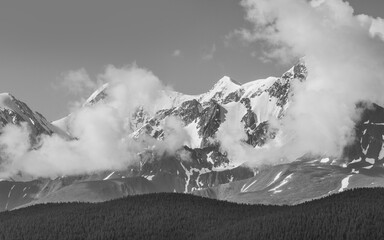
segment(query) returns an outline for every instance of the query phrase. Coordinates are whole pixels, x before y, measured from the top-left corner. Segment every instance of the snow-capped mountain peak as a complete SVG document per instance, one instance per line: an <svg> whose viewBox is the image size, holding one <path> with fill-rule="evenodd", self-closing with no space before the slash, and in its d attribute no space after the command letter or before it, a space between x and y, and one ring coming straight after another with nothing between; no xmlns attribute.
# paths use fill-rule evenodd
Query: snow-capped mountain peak
<svg viewBox="0 0 384 240"><path fill-rule="evenodd" d="M43 115L37 112L32 111L25 103L17 99L12 95L8 93L0 93L0 129L8 124L15 124L17 125L25 121L29 126L31 131L31 135L32 139L36 139L40 134L45 134L50 135L55 133L67 139L71 138L67 134L57 127L53 125L46 120Z"/></svg>
<svg viewBox="0 0 384 240"><path fill-rule="evenodd" d="M219 88L223 87L230 88L235 88L242 85L238 82L234 80L228 76L223 76L222 78L218 80L218 81L214 86L214 88Z"/></svg>
<svg viewBox="0 0 384 240"><path fill-rule="evenodd" d="M229 77L228 76L224 76L216 83L210 91L204 94L200 95L199 101L203 102L207 102L211 100L216 100L223 99L231 93L236 91L241 88L241 84L233 80Z"/></svg>
<svg viewBox="0 0 384 240"><path fill-rule="evenodd" d="M83 105L84 106L92 105L93 104L103 99L107 96L106 91L109 85L110 84L106 83L104 84L94 92L91 95L85 102Z"/></svg>

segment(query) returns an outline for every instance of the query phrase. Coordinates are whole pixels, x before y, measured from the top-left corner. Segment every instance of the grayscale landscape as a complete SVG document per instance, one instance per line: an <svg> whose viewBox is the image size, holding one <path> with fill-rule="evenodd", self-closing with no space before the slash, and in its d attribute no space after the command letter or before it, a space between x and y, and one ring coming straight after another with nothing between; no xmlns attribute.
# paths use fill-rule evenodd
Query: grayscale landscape
<svg viewBox="0 0 384 240"><path fill-rule="evenodd" d="M378 0L306 0L178 1L174 0L110 1L62 1L33 0L0 2L0 77L0 239L383 239L384 193L384 3Z"/></svg>

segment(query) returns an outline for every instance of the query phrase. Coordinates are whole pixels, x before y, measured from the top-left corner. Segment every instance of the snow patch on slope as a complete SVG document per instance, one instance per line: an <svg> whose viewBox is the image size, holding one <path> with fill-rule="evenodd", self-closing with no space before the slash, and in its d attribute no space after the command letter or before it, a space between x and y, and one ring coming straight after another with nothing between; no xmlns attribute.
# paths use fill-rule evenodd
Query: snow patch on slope
<svg viewBox="0 0 384 240"><path fill-rule="evenodd" d="M354 159L354 160L349 163L351 164L361 162L362 159L360 158L358 159Z"/></svg>
<svg viewBox="0 0 384 240"><path fill-rule="evenodd" d="M366 162L370 163L371 164L375 164L375 159L371 158L366 158Z"/></svg>
<svg viewBox="0 0 384 240"><path fill-rule="evenodd" d="M328 158L324 158L320 160L320 163L327 163L331 160Z"/></svg>
<svg viewBox="0 0 384 240"><path fill-rule="evenodd" d="M280 177L282 173L283 172L279 172L275 177L271 183L269 183L267 187L268 187L275 183Z"/></svg>
<svg viewBox="0 0 384 240"><path fill-rule="evenodd" d="M281 192L283 190L277 190L289 182L290 178L291 179L293 175L293 173L291 174L284 178L284 179L280 184L273 188L268 191L271 192L273 191L274 194Z"/></svg>
<svg viewBox="0 0 384 240"><path fill-rule="evenodd" d="M339 188L338 192L341 192L345 190L349 185L349 180L351 176L352 176L354 175L349 175L342 180L340 190Z"/></svg>
<svg viewBox="0 0 384 240"><path fill-rule="evenodd" d="M250 187L256 183L257 181L257 179L252 182L247 186L247 184L244 184L242 188L241 187L241 192L244 193L244 192L248 192L249 187Z"/></svg>
<svg viewBox="0 0 384 240"><path fill-rule="evenodd" d="M107 177L106 177L102 180L106 180L110 179L115 172L110 173Z"/></svg>

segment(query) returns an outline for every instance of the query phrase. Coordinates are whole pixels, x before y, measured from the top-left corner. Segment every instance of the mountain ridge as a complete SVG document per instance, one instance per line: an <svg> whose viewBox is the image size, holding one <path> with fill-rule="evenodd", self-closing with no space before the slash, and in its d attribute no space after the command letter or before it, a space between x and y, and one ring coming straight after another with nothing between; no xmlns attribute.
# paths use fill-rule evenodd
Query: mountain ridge
<svg viewBox="0 0 384 240"><path fill-rule="evenodd" d="M131 131L129 137L138 141L164 141L166 129L165 122L168 117L176 117L182 122L184 131L190 136L190 140L174 153L161 153L150 144L138 154L140 161L124 169L98 172L76 176L61 176L55 179L42 179L27 182L5 181L0 182L0 192L4 193L0 203L0 209L4 210L37 203L56 202L64 199L70 201L87 201L98 202L129 195L156 192L173 192L190 193L211 198L237 202L258 203L292 204L326 195L353 187L384 186L382 179L383 159L383 143L374 139L384 135L380 124L384 122L384 112L380 106L366 109L361 122L356 123L356 142L346 148L344 156L340 159L331 158L327 156L304 156L291 163L280 162L275 165L251 168L246 165L247 159L233 159L225 148L232 144L224 146L221 137L231 137L231 134L243 134L240 142L250 148L262 148L274 141L279 141L278 131L269 123L284 118L293 94L291 89L293 81L298 84L305 81L308 73L304 63L300 61L280 77L271 77L240 84L227 77L221 78L208 92L198 95L185 95L172 91L163 92L169 101L159 110L151 114L141 105L128 118ZM91 108L99 104L108 104L108 85L104 84L89 97L82 108ZM71 135L69 121L74 115L69 116L52 123ZM234 124L239 126L235 132L226 131Z"/></svg>

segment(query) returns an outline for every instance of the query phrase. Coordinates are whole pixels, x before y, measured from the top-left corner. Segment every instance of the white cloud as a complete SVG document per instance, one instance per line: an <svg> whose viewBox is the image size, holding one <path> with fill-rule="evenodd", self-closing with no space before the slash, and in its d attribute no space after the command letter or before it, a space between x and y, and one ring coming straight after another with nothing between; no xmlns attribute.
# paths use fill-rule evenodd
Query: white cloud
<svg viewBox="0 0 384 240"><path fill-rule="evenodd" d="M253 29L243 29L234 31L248 42L262 42L268 46L264 54L264 58L284 62L293 62L304 55L309 74L306 83L293 83L294 94L293 101L284 120L279 124L281 141L286 143L285 146L278 145L255 152L253 164L257 165L263 157L279 159L287 156L292 160L309 152L316 154L324 154L340 156L344 147L353 137L354 121L360 116L354 105L360 101L368 101L383 105L384 99L382 92L384 88L384 44L382 40L383 26L383 19L362 15L354 15L354 10L348 3L341 0L319 0L315 1L299 0L243 0L242 5L247 13L247 20L253 24Z"/></svg>
<svg viewBox="0 0 384 240"><path fill-rule="evenodd" d="M168 89L153 73L145 69L133 65L122 68L117 68L113 66L108 66L103 74L99 76L99 81L108 83L107 98L102 101L91 106L80 108L71 114L68 120L68 132L78 140L67 141L56 135L49 136L45 135L41 136L37 146L29 141L30 130L25 126L8 125L2 129L0 137L1 158L0 167L0 178L6 178L20 172L35 177L49 177L54 178L58 176L91 173L106 170L122 170L133 164L137 164L139 159L139 153L148 148L153 146L160 152L172 153L181 147L184 142L188 141L189 137L180 121L173 118L165 119L164 123L165 133L164 141L159 141L149 137L143 141L135 141L129 136L132 132L131 125L132 115L140 105L147 111L155 113L157 106L163 106L167 101L164 91Z"/></svg>
<svg viewBox="0 0 384 240"><path fill-rule="evenodd" d="M366 24L371 27L369 27L369 33L370 33L372 37L378 37L382 40L384 41L384 19L380 18L374 18L364 15L358 15L359 18L362 23L362 24Z"/></svg>
<svg viewBox="0 0 384 240"><path fill-rule="evenodd" d="M87 72L83 68L75 71L70 71L64 74L63 75L60 85L68 89L70 93L77 95L80 95L87 94L91 91L96 90L94 89L98 86L96 82L92 81Z"/></svg>
<svg viewBox="0 0 384 240"><path fill-rule="evenodd" d="M243 163L252 159L252 155L248 154L251 147L247 144L243 142L247 139L247 135L244 131L244 125L241 121L246 111L245 107L242 105L238 109L236 104L231 103L227 107L228 112L225 117L226 121L222 124L220 126L216 134L217 139L221 142L221 150L228 153L229 159L234 163L239 165Z"/></svg>
<svg viewBox="0 0 384 240"><path fill-rule="evenodd" d="M14 170L18 168L13 165L17 164L14 159L20 159L26 152L30 150L30 146L31 144L29 138L29 131L27 123L23 123L19 126L9 124L5 126L5 127L1 129L0 146L0 173L4 172L8 175L12 175L18 172Z"/></svg>
<svg viewBox="0 0 384 240"><path fill-rule="evenodd" d="M160 152L165 151L172 154L173 153L180 149L191 141L191 137L185 129L184 124L180 119L173 116L170 116L165 119L163 124L164 134L164 141L160 142L159 141L156 145L157 147Z"/></svg>
<svg viewBox="0 0 384 240"><path fill-rule="evenodd" d="M181 50L177 49L175 50L174 51L172 54L173 57L177 57L181 56Z"/></svg>

